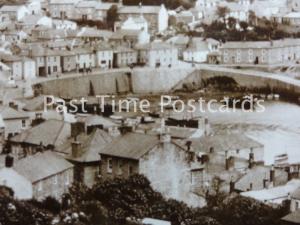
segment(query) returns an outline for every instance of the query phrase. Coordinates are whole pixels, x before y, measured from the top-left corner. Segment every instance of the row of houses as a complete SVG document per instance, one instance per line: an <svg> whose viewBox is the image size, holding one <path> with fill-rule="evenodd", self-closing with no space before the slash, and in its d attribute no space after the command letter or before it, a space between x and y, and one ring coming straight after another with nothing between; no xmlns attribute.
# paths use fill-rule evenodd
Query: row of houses
<svg viewBox="0 0 300 225"><path fill-rule="evenodd" d="M227 64L243 64L254 65L261 64L265 65L280 64L290 62L297 62L300 57L299 53L300 47L300 39L281 39L283 40L265 41L253 41L231 42L227 42L220 47L220 51L222 56L222 63Z"/></svg>
<svg viewBox="0 0 300 225"><path fill-rule="evenodd" d="M174 120L166 126L163 120L159 119L155 122L146 122L138 116L134 117L124 114L124 119L121 124L118 117L105 118L99 115L75 115L77 123L54 119L43 120L30 126L31 119L26 116L17 113L10 108L10 112L14 111L16 116L7 118L4 109L2 112L4 137L9 135L8 142L4 147L3 152L10 152L10 156L0 155L0 183L13 188L18 199L35 198L40 200L49 195L59 199L66 192L73 181L81 182L90 187L100 178L107 179L118 177L126 178L135 173L144 174L150 181L153 187L165 196L187 201L191 204L203 204L204 193L216 191L216 181L218 190L230 193L236 192L245 196L257 199L273 206L279 205L285 200L291 199L291 211L299 209L299 200L294 193L300 187L299 178L300 165L287 165L283 168L264 165L264 146L258 142L242 134L213 135L209 133L206 120L199 120L196 127L179 127ZM32 171L37 171L43 162L48 164L40 175ZM22 191L16 185L11 175L21 183ZM162 171L172 171L168 173L162 173ZM59 165L54 168L55 162ZM171 172L175 175L169 176Z"/></svg>
<svg viewBox="0 0 300 225"><path fill-rule="evenodd" d="M14 80L25 80L34 79L36 76L41 77L51 75L56 75L68 72L90 71L95 68L108 69L126 67L136 64L146 65L152 67L168 66L171 67L178 65L178 55L177 50L174 46L161 42L155 42L148 44L141 44L137 45L133 48L121 45L115 48L109 43L103 41L92 46L86 45L70 49L67 47L63 49L53 47L51 48L40 45L26 45L23 47L20 55L15 55L1 54L0 56L1 62L5 64L11 68L10 74Z"/></svg>

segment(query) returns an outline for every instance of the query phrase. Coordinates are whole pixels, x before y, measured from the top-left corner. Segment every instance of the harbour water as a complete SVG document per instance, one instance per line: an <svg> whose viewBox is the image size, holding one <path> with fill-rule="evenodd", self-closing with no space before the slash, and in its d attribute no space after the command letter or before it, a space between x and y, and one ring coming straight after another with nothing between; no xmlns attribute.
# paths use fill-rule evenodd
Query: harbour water
<svg viewBox="0 0 300 225"><path fill-rule="evenodd" d="M208 118L215 133L242 133L264 144L265 148L265 162L268 166L274 163L274 156L285 153L288 154L290 164L291 163L300 163L300 106L295 104L278 101L267 101L262 104L266 107L264 112L242 112L240 109L235 112L218 112L214 113L206 111L205 113L196 113L192 116L204 116Z"/></svg>

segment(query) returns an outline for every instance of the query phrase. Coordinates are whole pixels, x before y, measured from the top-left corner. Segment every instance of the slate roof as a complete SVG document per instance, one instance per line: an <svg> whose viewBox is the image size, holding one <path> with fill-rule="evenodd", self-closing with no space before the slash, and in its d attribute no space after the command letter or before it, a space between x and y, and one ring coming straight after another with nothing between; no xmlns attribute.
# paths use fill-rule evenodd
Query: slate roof
<svg viewBox="0 0 300 225"><path fill-rule="evenodd" d="M295 189L300 187L300 181L298 180L292 180L287 183L287 184L271 188L267 189L264 189L256 191L251 191L242 193L243 196L250 197L260 201L270 201L271 199L275 203L281 204L283 199L287 198L289 194L290 193L294 191Z"/></svg>
<svg viewBox="0 0 300 225"><path fill-rule="evenodd" d="M295 224L300 224L300 210L298 210L296 211L291 213L282 218L283 221L285 221Z"/></svg>
<svg viewBox="0 0 300 225"><path fill-rule="evenodd" d="M250 170L242 177L236 182L235 186L235 190L246 191L250 188L250 184L251 182L253 187L252 189L253 191L257 190L261 190L265 187L263 187L263 182L264 178L269 180L271 167L269 166L256 166ZM282 185L286 183L288 177L287 176L287 172L283 171L284 170L275 169L275 179L274 186Z"/></svg>
<svg viewBox="0 0 300 225"><path fill-rule="evenodd" d="M87 115L89 116L78 117L77 120L79 121L83 121L88 126L92 126L103 125L105 127L114 127L118 125L116 124L109 119L103 117L98 115Z"/></svg>
<svg viewBox="0 0 300 225"><path fill-rule="evenodd" d="M96 8L98 4L99 5L102 3L95 1L88 0L90 1L79 1L76 5L77 8Z"/></svg>
<svg viewBox="0 0 300 225"><path fill-rule="evenodd" d="M110 39L122 39L127 36L131 36L136 37L142 32L139 30L131 30L121 29L123 30L118 30L111 35Z"/></svg>
<svg viewBox="0 0 300 225"><path fill-rule="evenodd" d="M189 43L189 39L191 39L187 36L182 35L179 35L172 37L166 41L167 43L177 45L181 45L185 46Z"/></svg>
<svg viewBox="0 0 300 225"><path fill-rule="evenodd" d="M291 192L291 197L295 199L299 199L300 201L300 188L299 188L296 190L292 193Z"/></svg>
<svg viewBox="0 0 300 225"><path fill-rule="evenodd" d="M174 49L175 47L168 43L164 42L150 42L152 43L141 45L136 45L137 50L138 49L145 50L155 50L170 49Z"/></svg>
<svg viewBox="0 0 300 225"><path fill-rule="evenodd" d="M204 136L199 139L191 139L193 148L197 151L204 152L210 152L210 149L213 148L215 153L216 152L220 152L233 150L242 149L259 148L263 147L263 145L256 141L242 134L228 134L224 135Z"/></svg>
<svg viewBox="0 0 300 225"><path fill-rule="evenodd" d="M3 106L1 107L0 108L0 113L2 117L4 120L19 119L29 118L29 116L26 112L20 111L18 111L10 107L7 107Z"/></svg>
<svg viewBox="0 0 300 225"><path fill-rule="evenodd" d="M111 143L103 149L101 150L100 155L114 156L117 157L131 159L138 160L150 150L159 143L159 140L157 136L148 135L135 133L128 133L123 136L116 139Z"/></svg>
<svg viewBox="0 0 300 225"><path fill-rule="evenodd" d="M22 58L21 57L16 55L2 54L0 52L0 59L5 62L15 62L22 61Z"/></svg>
<svg viewBox="0 0 300 225"><path fill-rule="evenodd" d="M143 7L137 6L124 6L120 8L118 12L120 14L141 14L139 13L146 14L158 14L160 10L160 6L141 6Z"/></svg>
<svg viewBox="0 0 300 225"><path fill-rule="evenodd" d="M5 127L5 123L4 123L1 113L0 116L0 128L4 128Z"/></svg>
<svg viewBox="0 0 300 225"><path fill-rule="evenodd" d="M4 5L0 10L0 12L12 12L17 11L21 8L25 6L21 5Z"/></svg>
<svg viewBox="0 0 300 225"><path fill-rule="evenodd" d="M81 149L81 153L79 157L75 158L72 155L72 140L70 139L63 145L59 147L58 146L58 151L61 152L69 154L66 158L73 161L84 162L91 162L100 161L100 156L99 154L103 148L113 141L113 139L109 134L102 130L98 129L95 129L91 134L87 135L83 133L83 134L77 136L77 141L81 143L82 144Z"/></svg>
<svg viewBox="0 0 300 225"><path fill-rule="evenodd" d="M26 143L31 144L38 145L42 142L43 146L53 145L54 146L58 146L66 141L66 138L70 137L71 131L71 124L63 121L55 120L47 120L41 124L24 131L21 133L17 135L12 138L11 139L12 142L21 143Z"/></svg>
<svg viewBox="0 0 300 225"><path fill-rule="evenodd" d="M265 41L237 41L227 42L222 45L221 48L225 49L227 48L231 48L235 49L239 48L243 49L244 48L258 48L258 49L262 48L267 49L265 48L270 48L279 47L300 45L300 39L281 39L283 40Z"/></svg>
<svg viewBox="0 0 300 225"><path fill-rule="evenodd" d="M69 4L73 5L77 3L79 1L77 0L50 0L49 3L50 4Z"/></svg>
<svg viewBox="0 0 300 225"><path fill-rule="evenodd" d="M13 168L20 174L27 178L28 179L33 183L63 172L66 170L73 168L73 165L62 157L50 151L45 151L47 152L40 153L30 156L28 156L16 162Z"/></svg>

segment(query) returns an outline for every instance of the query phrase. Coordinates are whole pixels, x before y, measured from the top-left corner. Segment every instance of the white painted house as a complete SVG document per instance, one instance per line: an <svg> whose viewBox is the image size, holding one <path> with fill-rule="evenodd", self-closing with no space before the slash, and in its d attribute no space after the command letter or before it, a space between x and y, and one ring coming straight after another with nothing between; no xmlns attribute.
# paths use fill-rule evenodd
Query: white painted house
<svg viewBox="0 0 300 225"><path fill-rule="evenodd" d="M111 69L113 66L113 49L108 45L100 44L102 45L98 45L95 50L96 54L96 66L101 68L104 69Z"/></svg>
<svg viewBox="0 0 300 225"><path fill-rule="evenodd" d="M218 51L218 50L220 43L217 41L213 39L193 38L190 41L190 42L187 49L183 51L183 57L184 61L191 62L200 63L207 62L207 57L209 53L213 52Z"/></svg>
<svg viewBox="0 0 300 225"><path fill-rule="evenodd" d="M39 0L30 0L26 3L26 7L28 8L30 14L32 15L36 15L41 14L42 10L41 1Z"/></svg>
<svg viewBox="0 0 300 225"><path fill-rule="evenodd" d="M66 20L54 19L53 22L53 26L55 29L66 30L76 30L77 28L77 23L70 20Z"/></svg>
<svg viewBox="0 0 300 225"><path fill-rule="evenodd" d="M34 61L30 59L25 57L21 57L13 55L9 55L5 54L6 55L0 55L0 57L1 61L11 68L11 76L13 80L30 80L35 78L36 76L35 63Z"/></svg>
<svg viewBox="0 0 300 225"><path fill-rule="evenodd" d="M138 52L138 63L145 64L150 67L170 67L177 66L179 61L178 60L178 49L174 46L170 44L162 42L153 42L151 43L142 45L138 45L137 44L136 49Z"/></svg>
<svg viewBox="0 0 300 225"><path fill-rule="evenodd" d="M0 108L0 113L3 119L5 126L5 137L6 139L11 136L13 136L20 133L24 130L28 129L30 126L30 119L29 115L25 112L16 110L16 109L7 106L3 106L1 107Z"/></svg>
<svg viewBox="0 0 300 225"><path fill-rule="evenodd" d="M9 17L13 20L19 21L24 17L27 15L31 14L30 13L27 7L23 5L4 5L0 10L0 14L5 14L9 15Z"/></svg>
<svg viewBox="0 0 300 225"><path fill-rule="evenodd" d="M121 28L121 29L126 30L144 30L148 32L148 23L145 18L142 15L137 17L132 17L130 16L126 21L122 23Z"/></svg>

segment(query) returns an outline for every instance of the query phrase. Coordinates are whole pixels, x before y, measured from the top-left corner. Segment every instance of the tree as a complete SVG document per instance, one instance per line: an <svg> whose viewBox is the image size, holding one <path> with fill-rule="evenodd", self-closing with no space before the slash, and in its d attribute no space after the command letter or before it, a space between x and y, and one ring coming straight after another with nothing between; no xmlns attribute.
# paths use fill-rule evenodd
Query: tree
<svg viewBox="0 0 300 225"><path fill-rule="evenodd" d="M246 38L247 30L249 26L249 24L245 21L240 21L240 23L239 24L242 30L243 34L243 40L247 39Z"/></svg>
<svg viewBox="0 0 300 225"><path fill-rule="evenodd" d="M107 20L106 18L107 26L112 29L114 28L114 26L115 22L119 20L118 7L117 5L112 5L108 11L107 12Z"/></svg>
<svg viewBox="0 0 300 225"><path fill-rule="evenodd" d="M222 18L224 23L226 23L226 18L227 14L231 13L230 12L230 9L227 7L226 6L222 7L223 6L218 6L217 11L217 15L221 18Z"/></svg>
<svg viewBox="0 0 300 225"><path fill-rule="evenodd" d="M229 17L227 21L227 22L229 29L234 30L236 28L237 20L233 17Z"/></svg>

